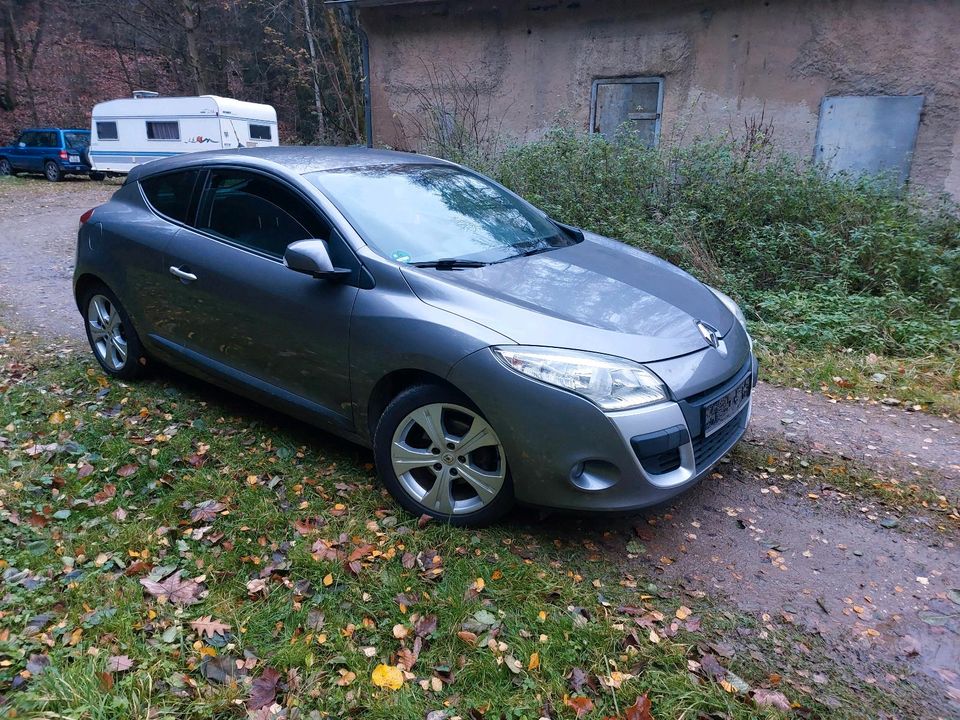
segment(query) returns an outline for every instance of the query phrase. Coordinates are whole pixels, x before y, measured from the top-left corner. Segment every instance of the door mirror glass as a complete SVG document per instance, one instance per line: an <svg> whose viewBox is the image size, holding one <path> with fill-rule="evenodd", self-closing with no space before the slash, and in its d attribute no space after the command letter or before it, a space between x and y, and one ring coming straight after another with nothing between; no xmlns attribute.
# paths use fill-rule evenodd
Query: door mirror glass
<svg viewBox="0 0 960 720"><path fill-rule="evenodd" d="M284 264L292 270L313 276L320 279L344 279L352 273L349 269L335 268L330 258L326 244L323 240L311 239L294 242L287 246L284 255Z"/></svg>

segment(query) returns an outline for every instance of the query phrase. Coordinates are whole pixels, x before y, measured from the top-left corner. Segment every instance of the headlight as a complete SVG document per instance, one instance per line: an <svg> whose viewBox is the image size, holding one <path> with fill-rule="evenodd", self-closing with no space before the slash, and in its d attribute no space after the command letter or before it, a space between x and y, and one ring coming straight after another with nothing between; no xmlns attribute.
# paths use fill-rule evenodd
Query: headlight
<svg viewBox="0 0 960 720"><path fill-rule="evenodd" d="M589 399L604 410L621 410L643 406L667 400L668 396L666 387L658 377L640 364L620 358L585 352L544 347L522 346L499 346L493 348L495 355L510 369L548 384L565 389Z"/></svg>
<svg viewBox="0 0 960 720"><path fill-rule="evenodd" d="M734 300L724 293L712 287L707 286L735 317L745 330L747 329L746 320L744 314L741 309Z"/></svg>

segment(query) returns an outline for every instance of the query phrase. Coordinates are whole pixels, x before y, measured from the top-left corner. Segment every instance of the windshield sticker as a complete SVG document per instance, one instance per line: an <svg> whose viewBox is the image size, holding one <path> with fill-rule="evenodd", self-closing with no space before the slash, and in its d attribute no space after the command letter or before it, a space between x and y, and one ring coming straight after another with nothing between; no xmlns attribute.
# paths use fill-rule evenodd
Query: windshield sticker
<svg viewBox="0 0 960 720"><path fill-rule="evenodd" d="M391 258L398 262L409 263L412 259L409 253L403 250L396 250L391 253Z"/></svg>

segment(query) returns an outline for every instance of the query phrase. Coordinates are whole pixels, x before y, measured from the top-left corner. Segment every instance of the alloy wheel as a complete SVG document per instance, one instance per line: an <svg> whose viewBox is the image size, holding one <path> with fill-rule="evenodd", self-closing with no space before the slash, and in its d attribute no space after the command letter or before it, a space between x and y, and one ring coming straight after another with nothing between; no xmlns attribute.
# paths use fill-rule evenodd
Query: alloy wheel
<svg viewBox="0 0 960 720"><path fill-rule="evenodd" d="M127 340L118 307L108 298L103 295L96 294L89 301L87 317L92 344L101 362L109 368L115 371L119 371L123 369L126 363L128 352Z"/></svg>
<svg viewBox="0 0 960 720"><path fill-rule="evenodd" d="M393 437L390 450L393 469L402 487L414 500L435 512L448 515L456 515L475 512L486 506L495 499L503 486L506 476L506 465L503 448L493 428L476 412L457 404L436 403L422 406L411 412L399 423Z"/></svg>

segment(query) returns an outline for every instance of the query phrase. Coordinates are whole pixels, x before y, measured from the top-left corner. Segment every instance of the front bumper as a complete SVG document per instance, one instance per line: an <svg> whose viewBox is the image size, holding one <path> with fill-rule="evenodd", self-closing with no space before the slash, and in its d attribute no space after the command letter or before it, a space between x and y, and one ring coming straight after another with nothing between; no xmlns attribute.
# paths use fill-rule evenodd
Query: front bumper
<svg viewBox="0 0 960 720"><path fill-rule="evenodd" d="M586 399L513 372L502 365L489 350L474 352L455 366L447 378L474 400L499 434L511 472L516 499L523 503L554 508L599 511L628 511L659 504L698 483L743 435L750 416L752 396L727 423L705 438L702 428L702 409L749 377L756 384L757 364L752 354L702 391L683 399L626 411L606 413Z"/></svg>

